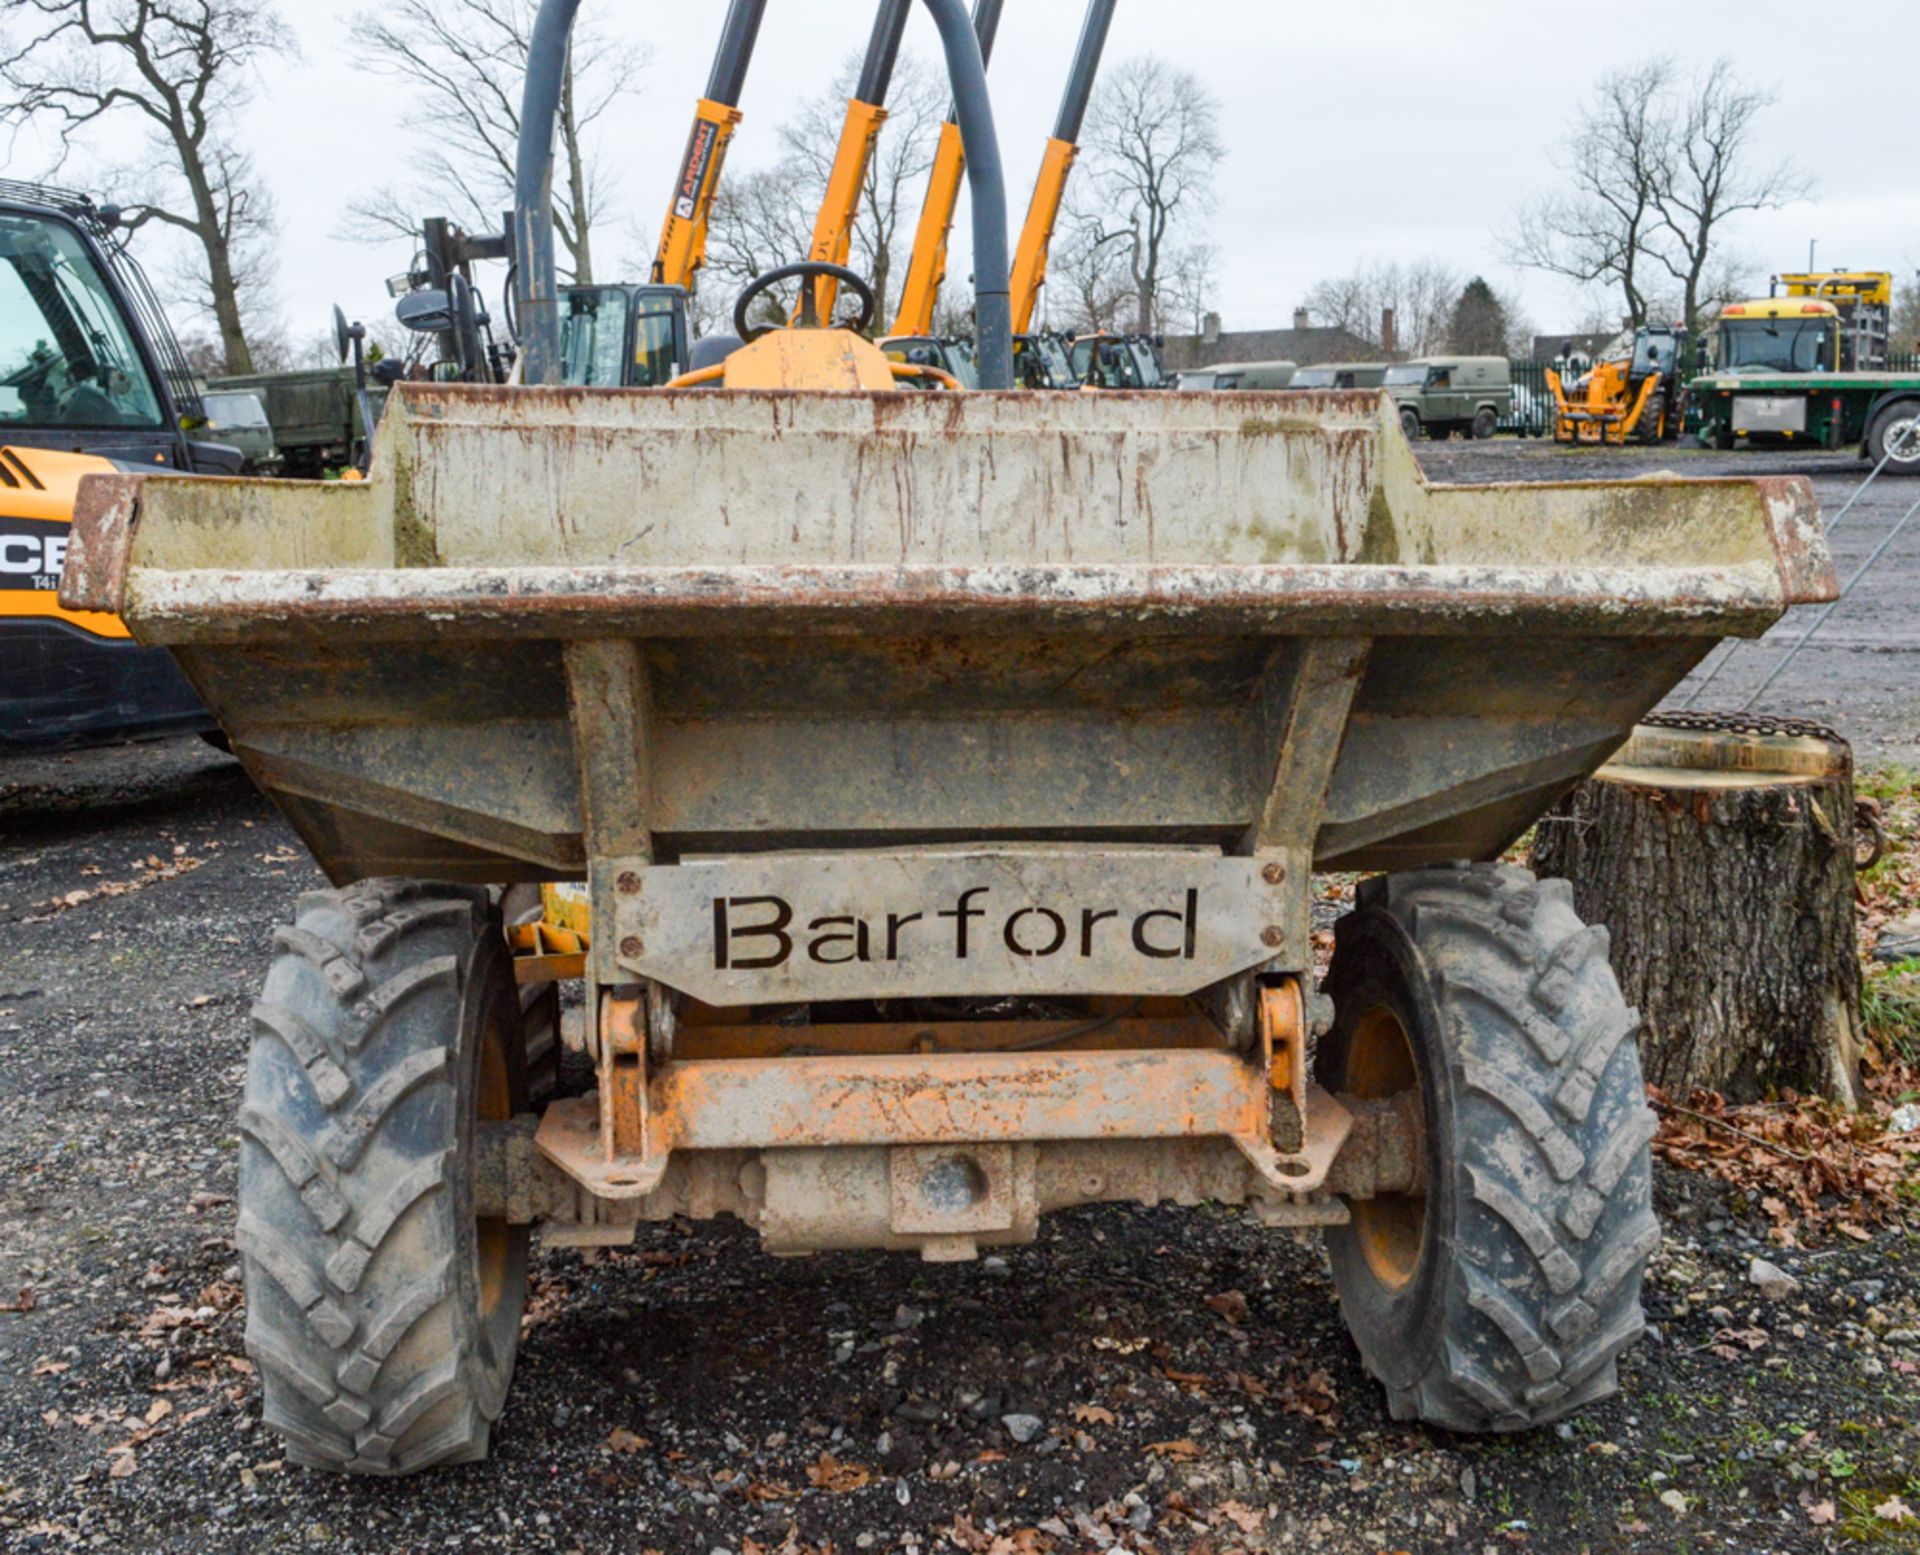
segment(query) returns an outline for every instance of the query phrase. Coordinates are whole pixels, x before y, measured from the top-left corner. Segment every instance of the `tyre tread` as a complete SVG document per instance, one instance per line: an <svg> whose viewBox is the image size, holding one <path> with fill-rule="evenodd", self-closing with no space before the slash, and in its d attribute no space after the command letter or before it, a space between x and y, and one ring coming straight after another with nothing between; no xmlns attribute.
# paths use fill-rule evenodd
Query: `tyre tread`
<svg viewBox="0 0 1920 1555"><path fill-rule="evenodd" d="M487 1391L469 1359L471 1340L453 1306L452 1141L413 1158L412 1124L396 1132L412 1097L438 1090L445 1100L421 1101L432 1117L448 1117L459 1093L445 1011L460 1009L464 953L489 926L485 891L380 881L303 895L297 924L274 930L276 994L254 1005L255 1049L239 1130L259 1148L250 1174L243 1160L242 1207L236 1238L248 1275L247 1348L262 1373L264 1414L298 1462L348 1472L395 1474L484 1455L490 1428ZM297 1082L273 1080L291 1067L307 1075L313 1101L303 1101ZM306 1208L297 1221L276 1207L290 1191ZM433 990L440 998L415 1012L414 1001Z"/></svg>
<svg viewBox="0 0 1920 1555"><path fill-rule="evenodd" d="M1462 1217L1485 1217L1471 1234L1460 1232L1434 1299L1444 1302L1440 1341L1412 1373L1389 1356L1362 1356L1389 1387L1393 1414L1462 1432L1512 1431L1551 1421L1618 1388L1618 1357L1644 1331L1639 1282L1661 1234L1651 1207L1647 1153L1656 1122L1645 1101L1634 1043L1639 1017L1622 999L1607 960L1606 929L1578 922L1569 885L1502 864L1424 869L1367 881L1357 894L1358 911L1388 914L1418 954L1439 1012L1441 1054L1458 1096L1457 1161L1434 1165L1453 1174Z"/></svg>

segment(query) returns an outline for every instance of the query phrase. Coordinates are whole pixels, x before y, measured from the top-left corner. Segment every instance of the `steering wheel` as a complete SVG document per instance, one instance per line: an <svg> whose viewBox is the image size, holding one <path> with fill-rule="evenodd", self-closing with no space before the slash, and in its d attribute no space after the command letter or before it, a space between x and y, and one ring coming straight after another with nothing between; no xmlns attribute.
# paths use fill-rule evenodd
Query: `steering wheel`
<svg viewBox="0 0 1920 1555"><path fill-rule="evenodd" d="M750 343L772 332L776 326L752 327L749 323L749 310L752 303L773 286L791 278L832 279L853 290L861 302L863 310L850 327L862 333L872 324L876 311L876 299L870 284L855 272L843 266L823 262L807 261L787 265L756 277L739 295L733 313L734 330L743 342ZM803 290L801 323L803 327L820 327L815 312L815 290L810 284Z"/></svg>

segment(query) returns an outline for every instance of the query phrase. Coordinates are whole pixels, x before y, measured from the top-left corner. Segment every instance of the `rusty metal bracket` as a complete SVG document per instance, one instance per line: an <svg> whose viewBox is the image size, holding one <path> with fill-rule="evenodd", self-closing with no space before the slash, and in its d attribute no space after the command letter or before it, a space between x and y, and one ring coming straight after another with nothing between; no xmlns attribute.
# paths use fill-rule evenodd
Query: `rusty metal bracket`
<svg viewBox="0 0 1920 1555"><path fill-rule="evenodd" d="M534 1140L535 1149L597 1199L639 1200L658 1187L666 1172L668 1157L608 1159L602 1146L599 1101L595 1095L554 1100L542 1116Z"/></svg>
<svg viewBox="0 0 1920 1555"><path fill-rule="evenodd" d="M1323 1190L1332 1167L1353 1128L1353 1114L1336 1098L1316 1085L1308 1084L1301 1150L1283 1153L1258 1137L1237 1134L1230 1137L1270 1188L1290 1196L1302 1196Z"/></svg>
<svg viewBox="0 0 1920 1555"><path fill-rule="evenodd" d="M1322 1190L1355 1122L1348 1108L1309 1079L1313 1009L1300 979L1290 977L1261 988L1258 1016L1259 1051L1265 1068L1269 1097L1283 1093L1301 1129L1298 1149L1278 1150L1267 1138L1235 1135L1233 1140L1269 1187L1296 1198Z"/></svg>

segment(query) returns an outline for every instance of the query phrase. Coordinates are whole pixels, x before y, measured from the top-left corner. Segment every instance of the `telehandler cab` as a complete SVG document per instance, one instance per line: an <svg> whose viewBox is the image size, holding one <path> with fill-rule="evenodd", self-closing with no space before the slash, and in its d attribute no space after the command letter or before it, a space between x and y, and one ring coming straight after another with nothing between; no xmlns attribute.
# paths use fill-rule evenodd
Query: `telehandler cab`
<svg viewBox="0 0 1920 1555"><path fill-rule="evenodd" d="M1634 1017L1567 887L1494 861L1727 634L1759 634L1793 604L1834 597L1834 575L1806 482L1780 479L1458 488L1428 485L1377 393L1014 394L1005 193L977 38L961 0L934 0L972 183L981 393L901 393L879 348L815 314L746 343L689 389L566 389L548 191L554 112L574 3L545 0L534 36L518 176L523 386L400 384L368 480L351 488L97 477L84 487L61 597L73 608L114 610L190 668L242 759L334 881L277 933L247 1070L237 1231L266 1418L302 1463L397 1474L482 1456L514 1366L533 1224L551 1245L614 1246L669 1216L740 1216L773 1252L885 1247L944 1261L1031 1239L1048 1211L1104 1200L1244 1205L1266 1225L1324 1230L1346 1324L1396 1416L1469 1432L1524 1429L1614 1392L1618 1357L1641 1331L1640 1273L1657 1240ZM522 990L584 974L591 1083L532 1102ZM1317 979L1309 907L1315 870L1368 873ZM583 887L587 911L522 922L529 887Z"/></svg>

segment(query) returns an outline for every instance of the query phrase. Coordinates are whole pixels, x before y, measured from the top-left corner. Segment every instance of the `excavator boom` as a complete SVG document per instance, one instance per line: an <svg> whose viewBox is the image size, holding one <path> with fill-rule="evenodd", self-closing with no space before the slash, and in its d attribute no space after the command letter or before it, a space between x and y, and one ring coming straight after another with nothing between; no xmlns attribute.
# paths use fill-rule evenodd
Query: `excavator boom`
<svg viewBox="0 0 1920 1555"><path fill-rule="evenodd" d="M674 189L652 273L653 282L690 288L704 261L711 208L729 141L743 116L738 107L767 0L732 0L705 96L699 100L682 167Z"/></svg>
<svg viewBox="0 0 1920 1555"><path fill-rule="evenodd" d="M1090 0L1073 67L1053 135L1049 141L1015 257L1012 279L1013 328L1016 334L1028 334L1040 290L1044 284L1050 244L1061 207L1068 176L1076 156L1081 129L1094 86L1117 0Z"/></svg>
<svg viewBox="0 0 1920 1555"><path fill-rule="evenodd" d="M849 105L823 200L817 216L809 258L813 262L845 266L872 152L887 115L885 102L913 0L881 0L859 80ZM812 281L815 315L822 320L830 319L839 286L830 277ZM792 315L797 324L805 311L804 295Z"/></svg>
<svg viewBox="0 0 1920 1555"><path fill-rule="evenodd" d="M909 269L891 336L923 336L932 334L939 293L945 278L949 237L965 169L963 142L956 116L951 112L940 130L927 194L918 223ZM984 62L989 62L1004 0L976 0L973 19Z"/></svg>

